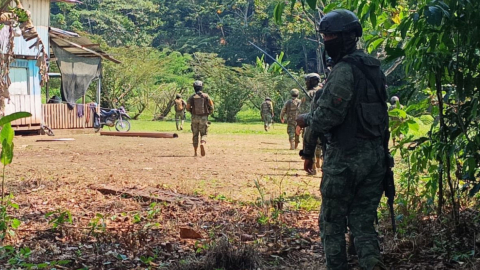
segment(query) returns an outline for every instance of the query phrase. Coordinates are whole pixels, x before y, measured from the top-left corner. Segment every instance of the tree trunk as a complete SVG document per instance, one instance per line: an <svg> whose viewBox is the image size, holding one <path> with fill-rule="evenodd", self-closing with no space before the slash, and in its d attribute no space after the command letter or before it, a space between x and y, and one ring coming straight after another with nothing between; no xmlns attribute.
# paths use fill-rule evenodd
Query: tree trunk
<svg viewBox="0 0 480 270"><path fill-rule="evenodd" d="M446 138L445 134L446 130L444 119L443 110L443 99L441 81L441 71L437 71L435 75L435 84L439 110L440 130L440 143L446 146ZM440 153L436 156L439 163L438 189L439 198L438 199L438 203L437 214L439 217L442 213L443 203L443 174L444 170L443 165L444 167L443 157L444 153Z"/></svg>
<svg viewBox="0 0 480 270"><path fill-rule="evenodd" d="M145 104L141 104L140 103L139 108L138 112L132 117L132 119L137 120L138 120L138 118L143 112L146 108L147 106Z"/></svg>

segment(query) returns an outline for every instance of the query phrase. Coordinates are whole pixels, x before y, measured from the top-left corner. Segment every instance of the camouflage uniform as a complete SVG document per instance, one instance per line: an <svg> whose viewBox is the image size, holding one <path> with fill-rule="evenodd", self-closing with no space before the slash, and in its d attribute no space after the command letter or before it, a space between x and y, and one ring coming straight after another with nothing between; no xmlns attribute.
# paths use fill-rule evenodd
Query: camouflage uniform
<svg viewBox="0 0 480 270"><path fill-rule="evenodd" d="M386 102L385 78L380 69L380 62L376 59L369 56L359 49L339 60L333 69L323 91L322 95L316 103L317 107L313 113L305 116L305 122L313 129L307 141L311 142L304 150L304 156L312 158L316 144L316 139L321 134L325 134L330 139L324 158L322 183L320 188L322 196L321 214L318 220L327 261L327 269L348 269L345 238L346 226L350 229L355 238L354 242L360 265L364 269L386 269L382 261L374 223L377 208L383 193L383 181L386 169L385 154L382 144L383 137L388 125ZM354 59L363 65L371 76L383 96L379 97L370 81L359 68L350 63L345 62L345 57Z"/></svg>
<svg viewBox="0 0 480 270"><path fill-rule="evenodd" d="M206 144L206 140L208 132L208 128L209 124L208 117L213 111L214 105L208 94L201 92L203 91L198 90L195 94L190 97L187 102L186 109L192 114L191 121L191 127L193 135L193 144L195 152L195 157L197 154L197 150L199 143L199 135L201 136L200 140L201 146L201 153L203 157L205 155L204 144ZM197 82L201 81L196 81L194 87ZM203 83L199 86L202 87Z"/></svg>
<svg viewBox="0 0 480 270"><path fill-rule="evenodd" d="M322 88L318 85L320 82L320 75L316 73L310 73L305 76L305 79L307 87L307 92L310 102L307 101L305 96L302 100L302 105L307 103L307 109L306 113L313 113L316 108L315 100L317 100L321 95ZM320 139L317 139L317 145L313 159L313 161L317 168L320 168L320 161L322 153L322 147ZM303 130L303 146L305 147L306 142L304 141L309 139L311 131L309 127L305 127ZM315 82L311 79L318 78L318 82ZM313 174L316 174L316 169L314 169ZM318 90L320 92L317 94Z"/></svg>
<svg viewBox="0 0 480 270"><path fill-rule="evenodd" d="M283 119L286 114L287 118L287 134L289 135L290 149L293 150L295 149L299 142L299 135L296 134L296 127L297 125L295 119L299 114L301 103L301 101L297 98L299 90L295 89L290 92L292 92L292 99L287 101L284 105L281 112L280 118ZM296 93L295 96L293 93Z"/></svg>
<svg viewBox="0 0 480 270"><path fill-rule="evenodd" d="M319 163L322 157L322 144L320 138L317 138L317 145L315 149L315 153L313 157L313 161L316 165L317 168L321 168L320 167ZM309 111L312 115L315 110L316 110L318 106L316 102L320 98L323 91L320 87L316 87L314 95L311 102L310 111ZM304 130L303 138L303 142L304 152L306 146L315 142L308 141L312 138L311 133L312 131L310 127L305 127ZM313 173L314 174L316 174L316 168Z"/></svg>
<svg viewBox="0 0 480 270"><path fill-rule="evenodd" d="M270 99L265 99L265 100L261 105L261 116L264 123L264 127L265 131L268 131L272 122L272 119L274 114L273 109L273 105Z"/></svg>
<svg viewBox="0 0 480 270"><path fill-rule="evenodd" d="M182 99L180 95L177 95L177 97L174 102L175 102L175 116L176 126L177 130L183 130L183 126L185 118L185 116L186 102Z"/></svg>

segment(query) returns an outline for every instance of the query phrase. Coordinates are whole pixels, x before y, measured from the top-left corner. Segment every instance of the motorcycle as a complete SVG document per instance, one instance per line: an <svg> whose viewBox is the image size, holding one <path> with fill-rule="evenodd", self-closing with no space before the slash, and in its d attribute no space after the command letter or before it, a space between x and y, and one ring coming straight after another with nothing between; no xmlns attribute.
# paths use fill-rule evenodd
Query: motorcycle
<svg viewBox="0 0 480 270"><path fill-rule="evenodd" d="M95 120L94 124L95 132L100 131L104 126L113 127L115 126L116 131L125 132L129 131L131 126L129 121L130 117L125 110L123 106L117 109L113 109L107 110L101 109L100 115L95 113Z"/></svg>

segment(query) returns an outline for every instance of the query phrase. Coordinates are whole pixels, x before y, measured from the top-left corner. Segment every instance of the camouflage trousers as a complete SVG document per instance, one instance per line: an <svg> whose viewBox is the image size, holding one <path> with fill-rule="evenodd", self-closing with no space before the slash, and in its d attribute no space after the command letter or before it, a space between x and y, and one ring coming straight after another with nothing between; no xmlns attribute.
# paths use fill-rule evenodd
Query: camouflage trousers
<svg viewBox="0 0 480 270"><path fill-rule="evenodd" d="M264 123L264 128L266 129L270 128L272 121L272 115L270 114L262 114L262 119Z"/></svg>
<svg viewBox="0 0 480 270"><path fill-rule="evenodd" d="M184 111L178 111L180 112L176 112L175 115L175 120L177 121L181 120L185 120L185 115Z"/></svg>
<svg viewBox="0 0 480 270"><path fill-rule="evenodd" d="M383 180L385 173L384 151L380 140L359 140L355 149L348 151L342 151L339 146L329 145L325 154L323 168L323 178L320 188L322 196L322 201L319 225L327 263L327 270L348 270L345 234L348 227L353 235L355 248L359 258L359 264L362 269L370 270L377 266L387 269L383 264L374 223L377 213L377 208L383 193Z"/></svg>
<svg viewBox="0 0 480 270"><path fill-rule="evenodd" d="M289 141L295 141L295 143L299 143L299 135L296 135L296 121L294 120L292 121L288 121L287 124L287 132L289 137Z"/></svg>
<svg viewBox="0 0 480 270"><path fill-rule="evenodd" d="M185 119L185 115L184 111L178 111L180 112L176 112L175 115L176 126L177 130L179 130L183 129L183 124Z"/></svg>
<svg viewBox="0 0 480 270"><path fill-rule="evenodd" d="M208 130L208 116L202 116L192 115L191 120L191 128L193 135L193 145L196 149L197 148L199 144L199 135L201 141L206 141Z"/></svg>
<svg viewBox="0 0 480 270"><path fill-rule="evenodd" d="M318 162L322 159L322 145L320 139L317 139L317 144L315 150L315 155L313 156L313 160L314 164ZM309 137L310 139L311 128L307 127L305 127L302 131L303 144L310 143L307 141Z"/></svg>

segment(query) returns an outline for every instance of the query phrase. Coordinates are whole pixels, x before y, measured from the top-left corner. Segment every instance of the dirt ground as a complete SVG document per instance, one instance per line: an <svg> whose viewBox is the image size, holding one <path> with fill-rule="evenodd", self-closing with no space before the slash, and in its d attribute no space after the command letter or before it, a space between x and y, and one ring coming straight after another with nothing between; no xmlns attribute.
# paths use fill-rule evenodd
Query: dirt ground
<svg viewBox="0 0 480 270"><path fill-rule="evenodd" d="M265 186L268 195L277 196L283 191L290 195L309 193L319 197L320 176L307 176L301 169L303 165L297 151L287 150L288 144L287 138L259 134L247 135L209 135L205 157L194 157L190 133L181 133L179 138L169 139L102 136L93 133L81 134L73 134L63 131L54 138L72 138L76 141L56 142L36 142L36 140L49 137L30 136L16 137L14 142L16 146L14 162L7 170L7 178L11 181L36 179L43 182L57 182L69 189L82 189L92 183L109 184L117 186L159 187L181 193L207 196L223 196L230 200L239 201L253 201L260 196L254 182L256 180Z"/></svg>
<svg viewBox="0 0 480 270"><path fill-rule="evenodd" d="M17 136L14 140L15 146L13 163L6 168L6 187L18 209L9 208L9 215L21 221L21 225L3 242L16 248L11 250L0 248L0 269L41 269L54 269L260 269L264 270L283 269L294 270L324 269L324 259L317 226L320 176L307 176L301 169L303 164L296 151L287 150L288 144L287 137L276 134L209 134L206 157L194 157L190 132L180 132L179 138L165 139L101 136L88 131L56 131L56 138L73 138L73 141L37 142L38 139L51 139L45 136ZM408 239L398 239L392 235L388 223L379 225L381 244L388 269L477 269L478 265L465 268L429 252L431 239L424 237L426 249L420 250ZM172 195L177 199L165 202L154 196L148 201L139 196L122 193L109 195L92 187L104 184L112 188L138 192L156 190ZM256 266L247 268L227 268L217 263L214 268L202 268L198 265L209 265L205 258L223 262L234 261ZM220 238L235 246L233 250L219 255L211 254ZM255 248L246 255L231 259L242 247ZM353 256L349 262L354 270L358 265ZM189 266L189 261L198 263Z"/></svg>
<svg viewBox="0 0 480 270"><path fill-rule="evenodd" d="M190 133L182 132L178 138L166 139L103 136L89 132L56 131L56 138L73 138L75 141L41 142L36 140L52 138L44 136L17 136L14 140L15 146L13 163L6 169L7 190L14 195L13 202L19 204L19 210L10 211L22 224L7 244L31 249L31 254L17 263L22 266L21 261L35 264L68 260L68 269L147 269L169 269L183 258L204 254L211 243L225 236L233 241L256 244L265 260L273 261L268 269L298 269L298 262L321 261L317 222L319 197L319 176L308 176L300 169L302 164L297 151L287 150L288 142L285 136L267 134L209 135L205 157L194 157ZM186 205L181 201L156 205L119 195L105 195L91 188L95 184L105 184L120 189L143 190L152 188L202 199L195 206ZM179 237L179 229L186 226L203 235L198 241ZM293 198L307 198L303 201L299 199L295 211L289 212L282 203ZM21 256L0 254L0 264L8 269L13 267L9 258ZM302 211L307 206L315 211ZM65 221L69 214L72 218L71 222ZM275 206L268 202L277 200Z"/></svg>

